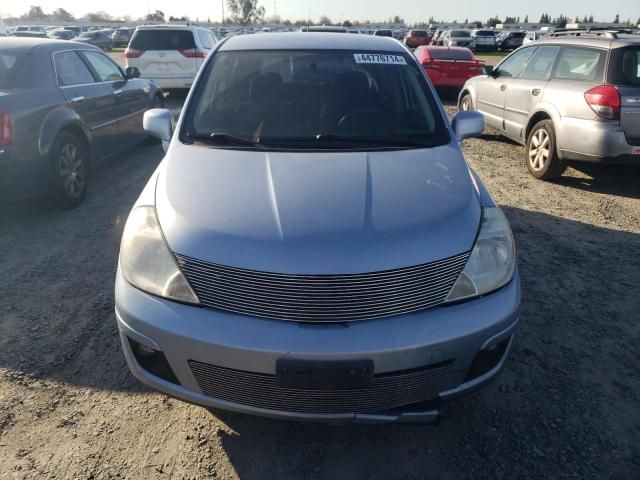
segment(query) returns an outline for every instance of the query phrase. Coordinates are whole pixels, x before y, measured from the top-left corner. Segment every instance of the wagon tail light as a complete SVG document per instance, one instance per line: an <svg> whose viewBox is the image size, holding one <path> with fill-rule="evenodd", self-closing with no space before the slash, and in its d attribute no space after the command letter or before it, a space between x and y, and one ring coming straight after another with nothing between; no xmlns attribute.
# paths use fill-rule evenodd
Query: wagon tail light
<svg viewBox="0 0 640 480"><path fill-rule="evenodd" d="M621 99L619 91L616 87L609 85L602 85L589 90L584 95L586 101L592 110L600 117L615 120L620 120L621 104Z"/></svg>
<svg viewBox="0 0 640 480"><path fill-rule="evenodd" d="M206 52L196 48L191 48L193 49L186 49L178 50L180 54L188 58L206 58L207 55Z"/></svg>
<svg viewBox="0 0 640 480"><path fill-rule="evenodd" d="M127 48L124 54L125 58L138 58L142 56L145 52L145 50Z"/></svg>
<svg viewBox="0 0 640 480"><path fill-rule="evenodd" d="M11 137L12 139L11 130L11 123L10 118L8 113L1 109L0 110L0 147L7 146L11 144Z"/></svg>

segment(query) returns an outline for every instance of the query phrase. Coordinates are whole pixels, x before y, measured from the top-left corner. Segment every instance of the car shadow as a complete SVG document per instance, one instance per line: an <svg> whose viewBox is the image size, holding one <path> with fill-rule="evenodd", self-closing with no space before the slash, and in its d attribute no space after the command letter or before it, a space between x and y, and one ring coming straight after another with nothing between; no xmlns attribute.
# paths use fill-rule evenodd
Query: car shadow
<svg viewBox="0 0 640 480"><path fill-rule="evenodd" d="M635 294L640 278L640 235L581 223L541 213L504 206L516 237L523 290L522 320L509 361L498 380L478 393L445 405L445 417L436 425L328 425L280 421L225 412L212 412L226 427L218 433L223 448L239 478L291 479L438 478L523 478L533 476L556 478L566 475L588 475L595 447L603 474L615 473L616 478L633 478L633 452L619 456L600 446L617 440L619 449L632 448L638 432L629 426L640 421L640 414L632 401L640 392L637 363L640 347L631 332L640 307L640 297ZM517 438L527 438L522 445Z"/></svg>
<svg viewBox="0 0 640 480"><path fill-rule="evenodd" d="M58 210L49 205L46 199L34 199L0 207L0 351L0 368L39 378L100 389L141 391L142 387L130 375L121 350L114 313L114 286L120 235L130 209L163 155L160 145L142 144L131 148L125 153L99 163L92 171L88 195L83 204L71 211Z"/></svg>
<svg viewBox="0 0 640 480"><path fill-rule="evenodd" d="M640 199L640 162L638 166L620 165L613 165L578 162L572 162L571 167L583 175L571 176L564 175L555 181L557 184L590 192L631 198Z"/></svg>

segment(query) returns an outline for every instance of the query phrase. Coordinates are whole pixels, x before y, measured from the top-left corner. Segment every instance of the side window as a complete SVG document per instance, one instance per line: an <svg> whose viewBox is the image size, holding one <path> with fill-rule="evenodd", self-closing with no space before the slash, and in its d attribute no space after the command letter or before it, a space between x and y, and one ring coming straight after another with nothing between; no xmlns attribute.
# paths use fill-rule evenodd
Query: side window
<svg viewBox="0 0 640 480"><path fill-rule="evenodd" d="M556 46L542 46L537 49L527 64L520 77L524 79L540 80L544 80L549 78L554 63L560 47Z"/></svg>
<svg viewBox="0 0 640 480"><path fill-rule="evenodd" d="M596 49L567 47L562 49L557 66L555 71L554 78L571 80L592 81L601 81L603 76L604 66L606 56L604 52Z"/></svg>
<svg viewBox="0 0 640 480"><path fill-rule="evenodd" d="M525 48L515 52L499 65L498 69L500 76L515 77L519 75L529 58L535 50L535 48Z"/></svg>
<svg viewBox="0 0 640 480"><path fill-rule="evenodd" d="M90 51L83 51L82 54L86 59L97 74L100 81L104 82L109 81L122 81L124 78L118 66L102 53Z"/></svg>
<svg viewBox="0 0 640 480"><path fill-rule="evenodd" d="M75 51L67 51L54 54L54 62L59 86L65 86L91 83L96 82L89 69Z"/></svg>
<svg viewBox="0 0 640 480"><path fill-rule="evenodd" d="M200 42L204 49L210 50L212 48L212 44L210 39L206 32L201 30L198 30L198 36L200 40Z"/></svg>
<svg viewBox="0 0 640 480"><path fill-rule="evenodd" d="M210 32L206 32L212 46L212 48L217 44L217 40L215 36Z"/></svg>

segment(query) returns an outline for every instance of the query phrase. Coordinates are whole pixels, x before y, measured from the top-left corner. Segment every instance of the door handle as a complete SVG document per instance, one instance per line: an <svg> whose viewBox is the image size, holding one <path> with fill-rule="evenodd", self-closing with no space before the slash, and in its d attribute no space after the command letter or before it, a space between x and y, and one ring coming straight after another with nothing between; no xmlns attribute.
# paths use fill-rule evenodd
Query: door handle
<svg viewBox="0 0 640 480"><path fill-rule="evenodd" d="M538 88L535 88L531 90L531 94L534 96L538 96L542 91L542 90Z"/></svg>
<svg viewBox="0 0 640 480"><path fill-rule="evenodd" d="M85 97L83 96L74 96L76 97L72 97L71 100L72 103L79 103L85 100Z"/></svg>
<svg viewBox="0 0 640 480"><path fill-rule="evenodd" d="M503 91L505 91L507 89L507 85L503 84L500 86L500 90Z"/></svg>
<svg viewBox="0 0 640 480"><path fill-rule="evenodd" d="M115 95L120 95L122 93L122 89L116 89L118 90L114 90L113 93Z"/></svg>

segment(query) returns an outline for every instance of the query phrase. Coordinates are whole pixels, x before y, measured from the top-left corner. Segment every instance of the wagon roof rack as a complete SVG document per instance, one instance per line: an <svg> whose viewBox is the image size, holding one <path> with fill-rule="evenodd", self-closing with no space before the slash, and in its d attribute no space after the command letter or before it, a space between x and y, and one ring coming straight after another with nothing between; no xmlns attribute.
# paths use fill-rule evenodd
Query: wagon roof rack
<svg viewBox="0 0 640 480"><path fill-rule="evenodd" d="M589 28L564 28L558 29L546 35L550 37L575 36L600 36L614 39L618 38L618 34L625 34L632 33L631 29L600 27L593 27Z"/></svg>

